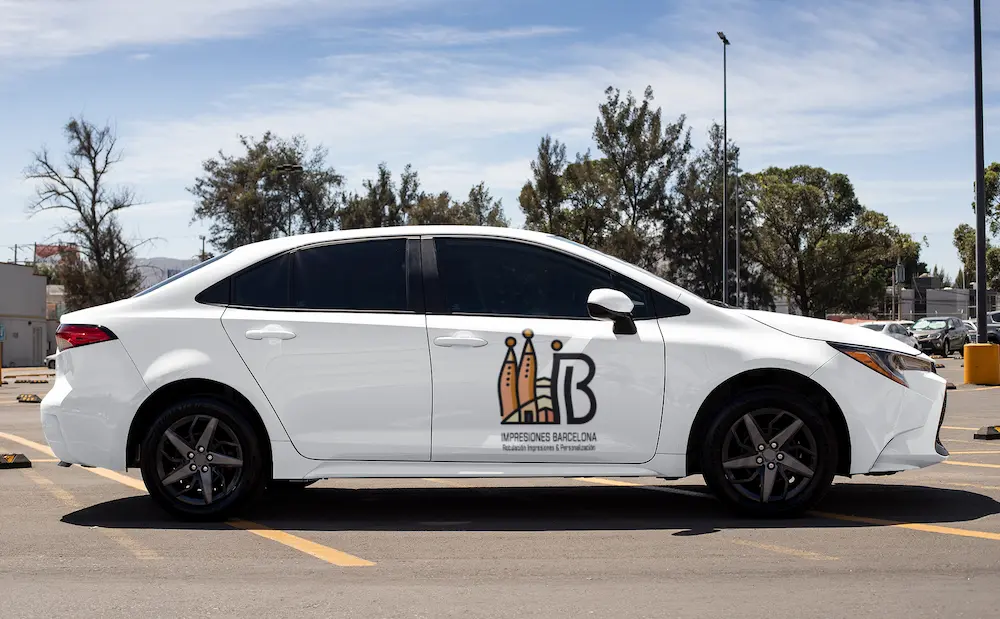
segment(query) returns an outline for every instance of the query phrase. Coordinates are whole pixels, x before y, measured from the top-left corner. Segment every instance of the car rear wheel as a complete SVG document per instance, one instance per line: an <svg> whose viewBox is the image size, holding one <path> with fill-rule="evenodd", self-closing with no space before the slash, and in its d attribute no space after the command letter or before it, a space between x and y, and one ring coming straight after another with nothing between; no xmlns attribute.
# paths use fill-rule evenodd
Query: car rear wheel
<svg viewBox="0 0 1000 619"><path fill-rule="evenodd" d="M838 450L836 434L829 420L801 396L779 389L759 389L738 396L722 410L711 426L703 444L701 458L703 474L709 486L723 503L742 514L755 517L771 517L795 515L814 505L831 486L835 471Z"/></svg>
<svg viewBox="0 0 1000 619"><path fill-rule="evenodd" d="M949 358L951 355L950 342L945 338L943 345L942 354L945 358Z"/></svg>
<svg viewBox="0 0 1000 619"><path fill-rule="evenodd" d="M148 430L141 445L141 469L144 482L153 500L172 515L189 520L213 520L225 518L247 502L257 497L263 487L264 462L256 433L244 417L227 403L207 398L194 398L173 405L161 413Z"/></svg>

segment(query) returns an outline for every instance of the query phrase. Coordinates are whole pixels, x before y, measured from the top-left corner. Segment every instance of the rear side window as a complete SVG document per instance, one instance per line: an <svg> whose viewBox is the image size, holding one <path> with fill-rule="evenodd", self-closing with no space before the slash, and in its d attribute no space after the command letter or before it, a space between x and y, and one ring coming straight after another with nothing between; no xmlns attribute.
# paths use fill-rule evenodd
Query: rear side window
<svg viewBox="0 0 1000 619"><path fill-rule="evenodd" d="M299 309L340 311L403 312L408 311L407 294L406 239L400 238L345 243L309 248L292 254L292 307Z"/></svg>
<svg viewBox="0 0 1000 619"><path fill-rule="evenodd" d="M289 271L290 261L288 255L283 255L258 264L234 276L232 281L231 296L231 304L238 306L268 308L290 308L289 282Z"/></svg>

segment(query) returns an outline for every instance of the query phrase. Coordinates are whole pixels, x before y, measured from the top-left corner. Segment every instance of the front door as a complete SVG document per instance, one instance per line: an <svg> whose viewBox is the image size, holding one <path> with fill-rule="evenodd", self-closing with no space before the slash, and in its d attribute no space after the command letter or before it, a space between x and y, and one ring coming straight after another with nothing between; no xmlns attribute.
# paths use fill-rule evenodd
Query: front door
<svg viewBox="0 0 1000 619"><path fill-rule="evenodd" d="M425 245L425 256L435 246L434 257L424 262L437 265L428 285L428 324L434 392L432 458L436 461L639 463L648 461L655 454L661 419L664 379L664 346L662 336L637 284L621 281L605 268L544 247L508 240L445 236ZM589 318L586 299L595 288L619 288L637 301L636 335L615 335L612 323Z"/></svg>
<svg viewBox="0 0 1000 619"><path fill-rule="evenodd" d="M234 277L231 304L222 317L229 336L275 410L296 449L307 458L321 459L426 461L430 459L431 390L429 357L425 318L421 311L422 291L410 284L419 277L409 277L408 256L419 258L414 240L412 253L408 251L406 238L357 241L306 248L265 262Z"/></svg>

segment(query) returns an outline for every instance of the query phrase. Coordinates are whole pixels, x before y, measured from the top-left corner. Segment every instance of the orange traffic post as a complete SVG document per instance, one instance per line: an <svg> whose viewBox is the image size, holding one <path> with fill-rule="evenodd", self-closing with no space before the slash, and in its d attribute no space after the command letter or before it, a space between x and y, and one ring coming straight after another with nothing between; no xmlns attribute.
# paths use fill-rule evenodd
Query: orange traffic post
<svg viewBox="0 0 1000 619"><path fill-rule="evenodd" d="M971 343L964 346L964 380L966 384L987 385L1000 385L1000 345L990 344Z"/></svg>

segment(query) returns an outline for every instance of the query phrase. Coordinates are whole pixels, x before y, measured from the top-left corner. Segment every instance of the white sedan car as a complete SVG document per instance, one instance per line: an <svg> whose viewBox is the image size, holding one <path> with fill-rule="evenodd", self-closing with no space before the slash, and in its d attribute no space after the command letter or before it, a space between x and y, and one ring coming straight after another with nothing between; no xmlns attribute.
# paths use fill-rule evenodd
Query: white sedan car
<svg viewBox="0 0 1000 619"><path fill-rule="evenodd" d="M345 231L284 238L244 246L194 267L128 300L62 315L55 384L40 406L45 438L61 461L118 470L138 466L153 500L180 518L224 518L271 485L293 485L324 478L652 476L673 479L700 473L721 500L744 514L781 516L809 508L828 490L834 475L883 474L936 464L947 457L937 435L944 416L946 385L930 359L904 344L865 329L823 320L716 306L632 265L556 236L513 229L465 227L424 227Z"/></svg>

